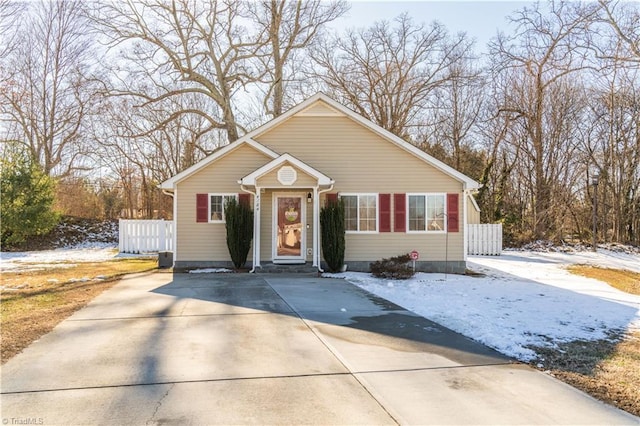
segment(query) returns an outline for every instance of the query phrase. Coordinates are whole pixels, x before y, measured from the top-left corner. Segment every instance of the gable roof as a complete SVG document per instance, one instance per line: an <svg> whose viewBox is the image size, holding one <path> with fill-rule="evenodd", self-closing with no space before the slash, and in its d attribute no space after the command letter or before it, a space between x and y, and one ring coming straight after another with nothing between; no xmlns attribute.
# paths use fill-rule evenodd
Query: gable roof
<svg viewBox="0 0 640 426"><path fill-rule="evenodd" d="M174 189L176 184L216 160L246 144L269 157L273 158L277 158L279 154L245 135L245 136L239 139L234 142L224 146L214 152L199 162L193 165L163 182L158 186L160 189L169 190Z"/></svg>
<svg viewBox="0 0 640 426"><path fill-rule="evenodd" d="M273 170L277 167L283 164L288 163L303 171L307 174L317 179L319 185L329 185L335 183L332 179L319 171L293 156L287 153L285 153L254 171L237 182L240 184L247 185L255 185L257 179Z"/></svg>
<svg viewBox="0 0 640 426"><path fill-rule="evenodd" d="M160 189L173 189L178 182L199 170L242 144L246 143L258 150L275 159L280 155L257 142L253 138L262 134L291 118L306 111L314 104L322 101L337 113L342 113L353 120L404 150L419 158L463 184L463 189L476 189L481 186L478 182L433 157L411 144L327 96L323 92L318 93L293 107L283 114L260 126L236 141L215 152L206 158L159 185Z"/></svg>
<svg viewBox="0 0 640 426"><path fill-rule="evenodd" d="M296 115L303 114L315 103L320 101L326 104L335 111L342 113L385 139L390 141L400 148L412 154L457 180L463 183L464 189L476 189L481 186L478 182L440 161L411 144L334 100L321 92L318 93L292 108L285 113L248 133L246 136L252 138L256 137Z"/></svg>

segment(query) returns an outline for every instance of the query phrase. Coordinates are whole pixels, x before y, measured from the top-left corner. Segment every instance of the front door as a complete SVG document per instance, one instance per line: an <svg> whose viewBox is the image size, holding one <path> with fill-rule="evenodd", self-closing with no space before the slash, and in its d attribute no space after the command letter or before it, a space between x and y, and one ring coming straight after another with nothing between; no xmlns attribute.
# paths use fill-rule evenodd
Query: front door
<svg viewBox="0 0 640 426"><path fill-rule="evenodd" d="M290 195L275 195L274 200L274 250L273 257L275 263L301 263L305 261L306 234L305 229L305 204L303 204L304 198L300 195Z"/></svg>

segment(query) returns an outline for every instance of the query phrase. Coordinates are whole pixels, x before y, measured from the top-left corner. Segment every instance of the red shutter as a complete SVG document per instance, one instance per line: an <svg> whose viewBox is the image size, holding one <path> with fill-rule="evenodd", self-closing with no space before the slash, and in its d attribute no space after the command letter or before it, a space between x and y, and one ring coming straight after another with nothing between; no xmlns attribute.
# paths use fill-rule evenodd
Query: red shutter
<svg viewBox="0 0 640 426"><path fill-rule="evenodd" d="M250 207L250 194L246 193L239 193L238 196L238 203L245 206Z"/></svg>
<svg viewBox="0 0 640 426"><path fill-rule="evenodd" d="M394 232L406 232L406 194L394 194Z"/></svg>
<svg viewBox="0 0 640 426"><path fill-rule="evenodd" d="M379 232L391 232L391 194L379 194Z"/></svg>
<svg viewBox="0 0 640 426"><path fill-rule="evenodd" d="M459 194L447 194L447 232L459 232Z"/></svg>
<svg viewBox="0 0 640 426"><path fill-rule="evenodd" d="M325 201L327 205L330 203L334 203L338 201L338 194L336 193L327 193L326 196L326 201Z"/></svg>
<svg viewBox="0 0 640 426"><path fill-rule="evenodd" d="M208 210L209 198L208 194L196 194L196 205L197 203L196 212L196 222L208 222Z"/></svg>

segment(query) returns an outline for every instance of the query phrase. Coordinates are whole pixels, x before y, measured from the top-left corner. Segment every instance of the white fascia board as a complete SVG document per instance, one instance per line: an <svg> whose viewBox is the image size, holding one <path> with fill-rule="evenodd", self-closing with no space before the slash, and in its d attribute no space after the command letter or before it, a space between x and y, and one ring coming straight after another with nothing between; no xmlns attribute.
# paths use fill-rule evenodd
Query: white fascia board
<svg viewBox="0 0 640 426"><path fill-rule="evenodd" d="M174 190L175 186L181 181L220 158L245 144L250 146L269 157L273 158L277 158L279 154L252 139L247 136L244 136L236 141L225 146L224 146L211 154L207 157L195 164L160 184L159 188L167 190Z"/></svg>
<svg viewBox="0 0 640 426"><path fill-rule="evenodd" d="M251 185L255 186L256 180L275 169L277 167L285 163L289 163L302 171L318 180L318 185L329 185L335 183L332 179L309 165L289 154L285 153L254 171L237 182L243 185Z"/></svg>

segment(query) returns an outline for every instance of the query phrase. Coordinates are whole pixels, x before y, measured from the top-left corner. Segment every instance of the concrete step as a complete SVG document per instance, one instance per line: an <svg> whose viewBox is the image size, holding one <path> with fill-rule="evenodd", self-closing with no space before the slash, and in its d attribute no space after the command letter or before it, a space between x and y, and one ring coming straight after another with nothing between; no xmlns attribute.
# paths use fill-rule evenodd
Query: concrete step
<svg viewBox="0 0 640 426"><path fill-rule="evenodd" d="M262 263L261 267L255 269L255 273L286 273L307 274L317 273L318 269L312 266L312 263L308 262L304 264L284 264Z"/></svg>

